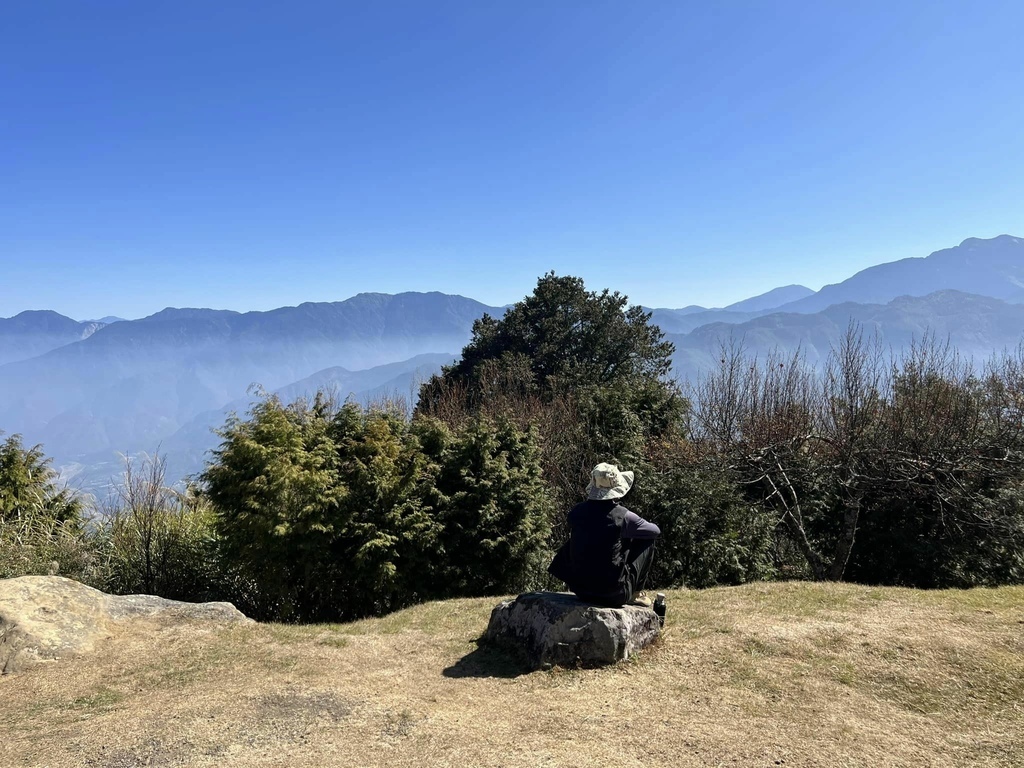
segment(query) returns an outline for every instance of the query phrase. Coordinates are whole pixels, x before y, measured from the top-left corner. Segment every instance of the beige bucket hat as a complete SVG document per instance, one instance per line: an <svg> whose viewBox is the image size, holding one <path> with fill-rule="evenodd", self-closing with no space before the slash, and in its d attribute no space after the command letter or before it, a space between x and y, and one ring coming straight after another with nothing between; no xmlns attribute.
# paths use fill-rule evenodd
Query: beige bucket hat
<svg viewBox="0 0 1024 768"><path fill-rule="evenodd" d="M634 483L634 473L630 471L620 471L616 465L605 463L600 463L593 469L590 482L587 488L587 497L591 500L608 500L621 498L628 493Z"/></svg>

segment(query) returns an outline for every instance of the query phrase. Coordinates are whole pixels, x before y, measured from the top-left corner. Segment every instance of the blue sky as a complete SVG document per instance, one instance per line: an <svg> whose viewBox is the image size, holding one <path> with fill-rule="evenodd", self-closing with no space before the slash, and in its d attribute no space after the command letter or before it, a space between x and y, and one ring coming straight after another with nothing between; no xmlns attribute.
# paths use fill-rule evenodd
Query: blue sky
<svg viewBox="0 0 1024 768"><path fill-rule="evenodd" d="M52 308L74 317L143 316L169 305L249 309L343 299L362 291L442 290L498 305L518 300L549 270L583 276L591 288L613 287L650 306L721 305L791 282L818 288L869 265L1003 233L1024 235L1024 58L1019 54L1024 2L870 2L373 2L52 2L16 2L4 4L0 53L0 317L30 308Z"/></svg>

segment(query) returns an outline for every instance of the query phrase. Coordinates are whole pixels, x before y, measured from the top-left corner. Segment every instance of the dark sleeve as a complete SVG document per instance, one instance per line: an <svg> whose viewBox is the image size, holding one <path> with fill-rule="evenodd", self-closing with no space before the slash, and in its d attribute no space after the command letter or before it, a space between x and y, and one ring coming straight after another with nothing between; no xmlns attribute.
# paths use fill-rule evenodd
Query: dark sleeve
<svg viewBox="0 0 1024 768"><path fill-rule="evenodd" d="M645 520L638 515L631 511L627 511L622 530L621 537L625 539L653 539L658 537L661 532L659 527L655 524Z"/></svg>
<svg viewBox="0 0 1024 768"><path fill-rule="evenodd" d="M572 573L570 551L570 544L567 540L556 553L551 564L548 566L548 572L556 578L568 584L571 580Z"/></svg>

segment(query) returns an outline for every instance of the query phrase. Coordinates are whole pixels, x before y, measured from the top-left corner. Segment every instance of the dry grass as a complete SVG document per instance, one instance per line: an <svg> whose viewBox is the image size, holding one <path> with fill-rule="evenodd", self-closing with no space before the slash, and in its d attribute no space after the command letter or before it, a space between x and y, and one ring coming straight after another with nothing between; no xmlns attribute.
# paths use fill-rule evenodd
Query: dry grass
<svg viewBox="0 0 1024 768"><path fill-rule="evenodd" d="M485 625L494 599L426 604L388 617L345 625L301 627L266 625L212 631L150 625L114 639L100 656L43 665L0 681L0 766L127 768L138 766L618 766L1022 766L1024 756L1024 588L939 592L791 583L670 594L670 623L660 643L638 659L608 669L522 673L506 656L474 644Z"/></svg>

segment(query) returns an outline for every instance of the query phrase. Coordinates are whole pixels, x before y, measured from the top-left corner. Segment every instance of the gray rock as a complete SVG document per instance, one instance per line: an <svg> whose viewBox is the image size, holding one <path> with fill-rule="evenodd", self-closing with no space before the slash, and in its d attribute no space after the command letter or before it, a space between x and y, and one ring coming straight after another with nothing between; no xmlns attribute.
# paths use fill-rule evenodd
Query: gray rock
<svg viewBox="0 0 1024 768"><path fill-rule="evenodd" d="M0 581L0 674L16 672L34 661L56 659L86 654L114 635L118 630L142 619L175 624L198 621L218 623L251 621L229 603L185 603L147 595L111 596L72 580L56 576L27 576Z"/></svg>
<svg viewBox="0 0 1024 768"><path fill-rule="evenodd" d="M585 603L569 593L531 592L501 603L493 609L486 635L486 639L510 650L524 660L532 670L557 665L566 667L602 665L616 662L634 655L657 638L661 628L659 619L651 609L635 606L608 608Z"/></svg>

